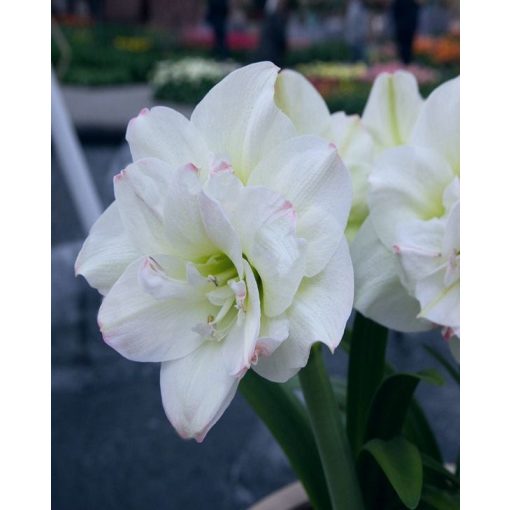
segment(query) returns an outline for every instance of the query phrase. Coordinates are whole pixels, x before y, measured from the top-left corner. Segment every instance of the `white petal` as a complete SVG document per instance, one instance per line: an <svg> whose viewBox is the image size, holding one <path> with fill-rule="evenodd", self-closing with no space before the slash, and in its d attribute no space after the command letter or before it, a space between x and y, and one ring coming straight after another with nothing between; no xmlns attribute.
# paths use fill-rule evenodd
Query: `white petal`
<svg viewBox="0 0 510 510"><path fill-rule="evenodd" d="M135 162L114 177L114 190L120 216L126 232L132 242L141 253L148 255L162 253L172 253L172 248L165 231L163 220L163 212L165 197L165 191L168 187L173 169L160 160L152 159L146 159Z"/></svg>
<svg viewBox="0 0 510 510"><path fill-rule="evenodd" d="M248 185L262 185L281 194L292 203L299 216L310 207L319 205L339 222L341 226L345 226L349 212L352 195L351 185L348 172L338 156L334 147L326 141L310 135L293 138L283 143L273 149L255 169L249 180Z"/></svg>
<svg viewBox="0 0 510 510"><path fill-rule="evenodd" d="M261 317L259 293L253 272L249 264L244 260L245 275L247 287L247 296L244 302L245 309L239 310L236 323L222 343L223 354L226 368L230 375L239 376L243 374L250 366L259 334L260 328L260 317Z"/></svg>
<svg viewBox="0 0 510 510"><path fill-rule="evenodd" d="M343 335L346 323L352 309L353 297L353 277L352 266L347 243L344 239L323 272L312 278L304 279L292 305L287 312L290 328L289 337L268 357L261 357L258 363L254 368L260 375L275 382L284 382L297 373L307 362L312 344L319 341L324 343L333 351L338 345Z"/></svg>
<svg viewBox="0 0 510 510"><path fill-rule="evenodd" d="M139 116L131 120L127 128L126 139L129 144L132 156L134 161L143 158L152 157L160 159L173 167L181 166L188 163L192 163L199 167L205 167L208 159L208 150L202 136L192 123L181 114L169 108L160 106L150 109L143 109Z"/></svg>
<svg viewBox="0 0 510 510"><path fill-rule="evenodd" d="M187 259L192 260L210 255L216 252L217 248L209 237L202 220L199 203L199 192L201 187L196 167L186 165L177 169L174 177L165 191L164 224L166 233L172 248L172 252Z"/></svg>
<svg viewBox="0 0 510 510"><path fill-rule="evenodd" d="M339 223L330 214L326 213L319 207L310 207L299 219L297 226L297 236L307 240L305 276L311 277L323 270L337 249L343 235L343 231Z"/></svg>
<svg viewBox="0 0 510 510"><path fill-rule="evenodd" d="M348 224L346 231L346 236L350 242L365 220L369 213L368 204L368 191L369 187L368 180L372 167L372 163L351 163L348 167L351 176L353 189L353 199Z"/></svg>
<svg viewBox="0 0 510 510"><path fill-rule="evenodd" d="M397 229L394 250L403 269L403 280L407 288L414 293L416 282L432 274L445 264L446 259L442 252L442 246L445 230L445 220L435 218L427 221L419 220L412 220L402 225Z"/></svg>
<svg viewBox="0 0 510 510"><path fill-rule="evenodd" d="M288 308L304 275L306 258L305 257L306 243L298 238L297 243L287 228L286 221L282 219L264 227L259 231L251 257L261 279L264 292L264 298L263 303L264 313L270 317L278 316Z"/></svg>
<svg viewBox="0 0 510 510"><path fill-rule="evenodd" d="M240 197L243 192L244 186L238 177L231 172L222 172L220 173L211 173L204 184L204 189L208 195L219 202L224 210L230 218L234 218L236 215L237 209L242 201Z"/></svg>
<svg viewBox="0 0 510 510"><path fill-rule="evenodd" d="M457 203L453 205L446 220L444 241L442 246L444 254L448 254L454 251L460 253L460 200Z"/></svg>
<svg viewBox="0 0 510 510"><path fill-rule="evenodd" d="M266 356L270 356L279 345L289 337L289 322L285 313L279 316L272 318L262 315L261 320L260 336L257 341L257 345L260 349L259 355Z"/></svg>
<svg viewBox="0 0 510 510"><path fill-rule="evenodd" d="M163 405L168 418L182 438L194 438L199 442L203 441L208 431L219 419L234 397L238 383L238 379L228 374L224 367L222 354L221 345L214 342L206 342L198 349L189 355L178 360L162 363L160 380Z"/></svg>
<svg viewBox="0 0 510 510"><path fill-rule="evenodd" d="M354 268L355 286L354 307L365 316L391 329L406 332L416 332L431 329L432 325L427 321L417 318L420 308L418 301L411 296L402 284L398 275L399 271L398 258L380 242L377 236L369 218L365 221L351 245L351 251Z"/></svg>
<svg viewBox="0 0 510 510"><path fill-rule="evenodd" d="M214 313L216 309L205 297L200 298L194 287L174 284L173 295L168 299L157 299L145 291L139 282L139 272L144 263L143 259L133 263L129 266L104 299L99 311L98 320L105 342L127 358L136 361L162 361L179 358L188 354L201 345L204 339L192 329L198 324L206 322L209 315Z"/></svg>
<svg viewBox="0 0 510 510"><path fill-rule="evenodd" d="M260 62L242 68L231 73L211 90L197 106L191 117L191 121L198 129L206 140L210 148L215 154L227 154L236 173L244 182L255 166L270 148L295 134L295 130L291 122L274 103L274 91L278 70L276 66L269 62Z"/></svg>
<svg viewBox="0 0 510 510"><path fill-rule="evenodd" d="M78 255L75 265L75 272L85 277L89 284L98 290L101 294L105 295L130 263L135 259L140 256L140 252L134 247L126 233L120 218L117 203L113 202L94 224Z"/></svg>
<svg viewBox="0 0 510 510"><path fill-rule="evenodd" d="M343 232L346 225L352 198L352 191L349 173L339 158L334 147L325 141L312 136L301 136L283 143L271 153L257 166L249 180L249 185L261 185L279 193L291 202L297 213L297 233L311 243L318 243L322 235L322 231L313 232L306 226L316 222L317 209L321 210L324 217L330 218L336 222L336 230L330 234L339 238L336 232ZM309 252L305 274L312 276L322 269L334 251L335 246L328 252L328 247L323 245L324 255L320 263L316 263L321 257L314 251ZM308 213L311 217L306 219Z"/></svg>
<svg viewBox="0 0 510 510"><path fill-rule="evenodd" d="M323 98L312 84L302 75L292 70L287 69L280 72L276 81L275 94L275 101L277 106L291 119L299 134L312 134L323 135L328 131L330 123L330 116L328 108Z"/></svg>
<svg viewBox="0 0 510 510"><path fill-rule="evenodd" d="M415 145L431 148L439 152L449 163L458 175L460 167L459 159L460 155L460 78L456 78L443 84L433 91L426 101L417 121L410 141Z"/></svg>
<svg viewBox="0 0 510 510"><path fill-rule="evenodd" d="M460 328L460 280L456 280L451 286L445 288L444 281L444 273L438 271L432 275L418 282L416 286L416 295L421 305L420 317L423 317L437 324L453 328Z"/></svg>
<svg viewBox="0 0 510 510"><path fill-rule="evenodd" d="M214 284L200 274L193 264L187 262L185 268L182 260L177 258L165 255L160 255L153 257L145 257L138 271L138 281L142 289L154 298L158 300L174 298L179 298L191 300L200 300L205 292L209 292L215 289Z"/></svg>
<svg viewBox="0 0 510 510"><path fill-rule="evenodd" d="M396 230L399 224L414 219L428 220L437 217L441 217L444 213L443 198L443 191L454 178L451 168L446 161L435 152L428 149L405 146L384 151L377 160L369 177L370 190L368 196L369 207L373 224L378 236L388 249L392 249L396 241Z"/></svg>
<svg viewBox="0 0 510 510"><path fill-rule="evenodd" d="M208 236L217 248L228 256L234 265L241 279L244 273L241 245L238 235L233 226L219 202L203 191L198 195L201 218Z"/></svg>
<svg viewBox="0 0 510 510"><path fill-rule="evenodd" d="M343 112L336 112L331 117L331 123L329 137L336 146L338 153L349 169L349 165L354 162L371 162L374 155L374 143L371 136L358 115L347 115Z"/></svg>
<svg viewBox="0 0 510 510"><path fill-rule="evenodd" d="M447 211L451 210L454 205L460 200L460 181L458 177L455 177L454 179L444 191L443 197L443 201L444 207Z"/></svg>
<svg viewBox="0 0 510 510"><path fill-rule="evenodd" d="M398 71L393 74L381 73L375 80L362 116L363 123L369 131L380 148L397 146L407 142L420 111L423 101L419 93L417 81L413 74L403 71Z"/></svg>
<svg viewBox="0 0 510 510"><path fill-rule="evenodd" d="M243 208L239 210L235 222L238 226L236 230L240 233L243 246L243 251L261 278L264 296L263 305L264 313L270 317L274 317L284 312L290 304L304 274L306 259L305 255L306 243L296 235L296 215L292 205L280 195L262 187L256 186L245 187L241 196Z"/></svg>
<svg viewBox="0 0 510 510"><path fill-rule="evenodd" d="M279 315L288 307L304 273L305 262L305 242L296 236L296 214L293 205L280 194L262 186L243 186L236 176L229 174L210 176L205 187L207 193L217 197L241 241L242 251L261 278L264 290L264 312L271 316Z"/></svg>

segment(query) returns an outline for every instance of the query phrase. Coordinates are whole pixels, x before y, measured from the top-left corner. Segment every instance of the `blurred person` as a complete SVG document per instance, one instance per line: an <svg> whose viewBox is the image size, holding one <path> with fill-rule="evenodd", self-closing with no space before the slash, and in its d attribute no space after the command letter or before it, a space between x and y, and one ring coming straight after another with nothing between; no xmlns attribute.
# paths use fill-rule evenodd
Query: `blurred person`
<svg viewBox="0 0 510 510"><path fill-rule="evenodd" d="M344 37L350 51L352 61L356 62L365 60L366 54L366 46L369 28L369 16L366 8L364 4L361 0L351 0L348 5L345 17L344 33Z"/></svg>
<svg viewBox="0 0 510 510"><path fill-rule="evenodd" d="M264 8L264 16L261 27L259 46L256 55L256 60L262 61L267 60L272 62L281 67L285 65L285 57L287 49L287 24L289 8L289 2L286 0L266 0Z"/></svg>
<svg viewBox="0 0 510 510"><path fill-rule="evenodd" d="M395 41L397 46L399 57L402 63L406 65L411 63L413 55L413 43L418 25L420 4L420 0L394 0L392 7L392 14L394 25Z"/></svg>
<svg viewBox="0 0 510 510"><path fill-rule="evenodd" d="M229 0L208 0L206 20L212 27L214 34L214 41L213 52L216 57L220 59L225 59L228 55L227 32L227 21L229 13Z"/></svg>

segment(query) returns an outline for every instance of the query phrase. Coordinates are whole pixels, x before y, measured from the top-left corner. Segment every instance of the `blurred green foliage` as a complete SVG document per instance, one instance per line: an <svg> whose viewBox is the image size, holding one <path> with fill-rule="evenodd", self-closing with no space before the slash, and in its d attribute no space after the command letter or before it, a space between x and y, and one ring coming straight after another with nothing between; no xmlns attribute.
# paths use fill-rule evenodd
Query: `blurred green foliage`
<svg viewBox="0 0 510 510"><path fill-rule="evenodd" d="M109 24L96 24L82 27L64 26L59 27L70 50L67 66L58 66L62 61L62 54L56 37L52 37L52 64L61 71L60 76L62 83L89 86L102 86L135 83L147 83L151 81L157 63L167 59L177 61L189 56L210 57L210 51L205 48L190 48L181 46L173 33L141 27ZM331 41L288 51L285 66L294 67L311 62L347 62L349 58L349 51L345 44L340 41ZM357 80L345 80L338 92L323 94L331 112L342 111L361 114L369 94L371 84ZM153 88L155 97L162 101L196 104L216 82L213 78L187 82L183 85L182 81L169 82ZM232 58L241 64L249 63L253 58L248 50L237 50L230 53ZM444 66L441 70L441 82L458 74L458 66ZM425 98L438 83L421 85L421 91Z"/></svg>
<svg viewBox="0 0 510 510"><path fill-rule="evenodd" d="M70 52L69 64L60 78L63 83L88 86L148 82L157 62L166 59L179 59L191 56L209 57L211 52L206 48L195 48L185 47L179 44L174 34L142 27L106 24L97 24L83 27L61 26L60 28L69 46ZM348 58L348 49L343 43L336 41L290 51L287 56L286 66L292 67L298 64L318 60L324 61L343 60ZM201 96L212 84L204 84L193 90L180 92L172 90L171 95L183 101ZM232 50L231 56L236 62L247 63L253 59L251 52L246 50ZM55 38L53 36L51 50L52 64L57 68L62 56Z"/></svg>
<svg viewBox="0 0 510 510"><path fill-rule="evenodd" d="M60 78L64 83L83 85L103 85L146 82L149 74L156 62L166 57L175 45L170 37L166 37L163 33L148 29L136 27L109 25L96 25L84 27L72 27L64 26L60 28L70 48L70 55L69 64ZM62 57L56 38L52 37L52 64L57 67Z"/></svg>

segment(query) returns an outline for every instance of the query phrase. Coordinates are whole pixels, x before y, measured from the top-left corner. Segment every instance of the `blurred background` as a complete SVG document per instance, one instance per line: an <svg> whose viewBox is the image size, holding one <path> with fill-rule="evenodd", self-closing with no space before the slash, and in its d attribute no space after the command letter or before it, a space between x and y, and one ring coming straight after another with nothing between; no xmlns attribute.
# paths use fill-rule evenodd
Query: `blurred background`
<svg viewBox="0 0 510 510"><path fill-rule="evenodd" d="M95 320L101 297L81 279L74 278L74 261L90 225L90 219L113 200L112 177L131 160L124 138L127 122L144 107L165 103L188 116L205 93L235 67L264 59L300 71L316 86L332 110L360 114L377 73L405 68L415 74L424 97L442 81L459 74L459 0L104 0L52 0L52 66L55 78L52 94L52 504L53 509L243 509L295 478L278 446L239 394L202 445L180 440L167 421L160 402L158 365L127 362L103 343ZM445 379L444 387L422 386L417 394L436 433L446 460L455 461L459 442L459 388L422 346L431 345L450 359L449 350L438 334L392 335L389 344L389 359L398 369L413 370L436 367ZM345 376L346 356L340 348L334 356L325 355L330 372Z"/></svg>

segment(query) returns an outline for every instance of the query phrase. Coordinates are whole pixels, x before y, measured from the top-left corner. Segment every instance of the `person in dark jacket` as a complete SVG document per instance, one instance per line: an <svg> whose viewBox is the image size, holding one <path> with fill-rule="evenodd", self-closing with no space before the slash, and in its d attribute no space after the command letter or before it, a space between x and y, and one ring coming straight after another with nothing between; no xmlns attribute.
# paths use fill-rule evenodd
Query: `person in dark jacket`
<svg viewBox="0 0 510 510"><path fill-rule="evenodd" d="M285 0L267 0L264 9L264 16L261 27L259 45L254 58L259 61L268 60L281 67L285 65L285 58L287 50L287 25L290 1Z"/></svg>
<svg viewBox="0 0 510 510"><path fill-rule="evenodd" d="M394 24L395 38L398 50L400 60L407 65L412 61L413 53L413 43L418 25L420 4L418 0L394 0L392 7L392 12Z"/></svg>
<svg viewBox="0 0 510 510"><path fill-rule="evenodd" d="M213 52L216 57L222 59L226 58L228 56L227 33L227 22L229 10L228 0L208 0L208 6L206 18L207 22L212 26L214 34L214 43Z"/></svg>

